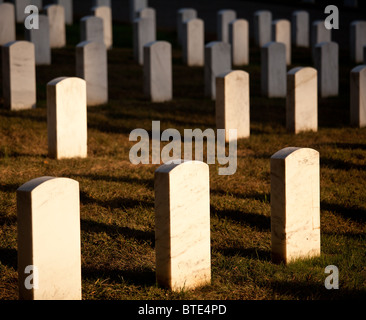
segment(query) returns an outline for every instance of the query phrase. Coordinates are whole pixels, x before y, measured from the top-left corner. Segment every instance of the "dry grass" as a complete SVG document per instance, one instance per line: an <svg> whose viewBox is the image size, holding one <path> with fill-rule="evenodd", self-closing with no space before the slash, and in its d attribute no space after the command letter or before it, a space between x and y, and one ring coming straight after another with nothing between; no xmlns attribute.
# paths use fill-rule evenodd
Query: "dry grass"
<svg viewBox="0 0 366 320"><path fill-rule="evenodd" d="M128 141L129 133L136 128L144 128L150 132L152 120L161 120L161 129L176 128L183 134L183 128L215 128L214 102L203 98L203 68L186 68L182 63L180 51L175 45L175 34L162 30L158 37L174 42L174 101L162 104L152 104L145 100L142 89L142 69L133 61L130 36L132 32L129 26L115 25L115 48L109 52L109 71L110 101L108 105L88 109L88 158L58 161L47 158L46 83L57 76L74 76L74 48L78 26L68 29L69 45L63 49L53 51L53 66L37 68L38 109L19 112L0 111L0 299L17 299L17 257L16 188L31 179L46 175L72 178L80 182L83 299L277 299L345 299L366 297L366 256L365 248L366 214L366 130L348 127L349 107L348 76L351 66L342 51L341 88L339 97L319 100L319 133L288 134L285 129L285 99L267 99L260 96L260 69L258 48L251 48L251 65L242 69L250 72L251 86L251 138L238 142L238 170L234 176L218 176L218 165L210 165L212 269L212 284L193 291L172 292L156 286L155 279L154 232L154 195L153 190L155 165L132 165L129 161L129 151L133 143ZM297 262L287 266L272 264L270 257L270 184L269 159L272 154L287 146L311 147L319 151L321 158L321 227L322 257ZM331 264L337 265L340 272L340 289L328 291L324 288L325 267ZM311 65L308 50L294 49L294 65Z"/></svg>

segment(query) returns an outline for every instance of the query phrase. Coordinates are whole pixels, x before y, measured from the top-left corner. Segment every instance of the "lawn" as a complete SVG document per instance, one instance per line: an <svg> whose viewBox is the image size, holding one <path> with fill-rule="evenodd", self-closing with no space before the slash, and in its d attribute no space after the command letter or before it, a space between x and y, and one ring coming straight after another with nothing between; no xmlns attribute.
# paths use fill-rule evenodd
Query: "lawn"
<svg viewBox="0 0 366 320"><path fill-rule="evenodd" d="M82 267L82 295L84 300L215 299L250 300L257 299L294 300L345 299L366 298L366 129L351 128L349 124L349 72L354 66L349 61L347 51L340 47L340 95L335 98L319 99L319 131L295 135L285 132L285 99L267 99L260 95L260 50L252 45L250 53L250 65L240 68L250 73L251 115L251 137L238 141L238 171L232 176L218 176L219 165L210 165L211 244L212 252L212 284L197 289L173 292L157 286L155 279L154 224L154 172L158 165L131 165L128 152L135 142L128 141L132 129L143 128L150 132L153 120L161 120L161 129L176 128L183 134L184 129L215 128L215 102L204 97L204 68L190 68L182 64L181 50L176 44L176 34L168 29L159 30L158 39L170 41L173 46L173 71L174 101L152 104L143 96L143 70L133 59L131 25L114 24L114 48L108 52L110 101L106 106L88 107L88 159L54 160L48 157L47 138L46 84L58 76L75 76L75 45L78 41L79 24L67 28L68 47L52 51L53 66L37 67L37 109L13 112L3 109L1 100L0 119L0 300L14 300L18 298L16 192L17 188L31 179L42 176L68 177L80 182L81 245ZM321 218L321 256L284 265L271 263L270 196L270 156L286 146L308 147L320 152ZM336 265L339 270L339 290L327 290L324 285L327 265ZM293 48L293 66L312 66L309 49ZM206 42L214 38L207 35ZM18 25L19 37L23 36Z"/></svg>

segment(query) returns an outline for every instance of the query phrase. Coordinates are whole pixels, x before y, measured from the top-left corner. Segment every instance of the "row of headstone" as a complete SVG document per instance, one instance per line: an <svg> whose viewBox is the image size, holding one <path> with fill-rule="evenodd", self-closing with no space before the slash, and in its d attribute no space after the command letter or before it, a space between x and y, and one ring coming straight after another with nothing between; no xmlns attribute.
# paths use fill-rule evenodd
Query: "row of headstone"
<svg viewBox="0 0 366 320"><path fill-rule="evenodd" d="M80 196L78 181L66 178L40 177L23 184L17 191L18 259L19 298L30 300L81 300L81 280ZM177 160L160 166L155 172L154 182L155 196L155 234L156 280L159 285L175 291L194 289L211 283L210 199L209 166L201 161L185 161ZM300 259L321 256L320 237L320 192L319 153L314 149L289 147L276 152L270 159L271 197L271 249L273 261L288 263ZM27 277L30 272L29 267L37 268L33 272L37 286L28 286ZM52 90L59 84L66 80L59 80L51 85ZM308 178L305 182L303 176Z"/></svg>

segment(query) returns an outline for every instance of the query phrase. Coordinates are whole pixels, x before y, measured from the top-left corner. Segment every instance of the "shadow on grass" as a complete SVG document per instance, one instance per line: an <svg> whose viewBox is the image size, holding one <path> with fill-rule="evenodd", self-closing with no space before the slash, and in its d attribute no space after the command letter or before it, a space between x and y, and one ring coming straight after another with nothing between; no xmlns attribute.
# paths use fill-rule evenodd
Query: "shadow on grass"
<svg viewBox="0 0 366 320"><path fill-rule="evenodd" d="M345 171L354 170L366 170L366 164L356 164L346 161L341 160L322 157L320 161L321 161L321 165L325 166L329 168L341 170L347 170Z"/></svg>
<svg viewBox="0 0 366 320"><path fill-rule="evenodd" d="M112 209L120 208L121 209L131 208L144 207L154 207L154 203L153 202L137 200L133 199L117 197L113 199L109 200L102 200L93 198L89 196L86 192L82 191L80 193L80 200L82 204L95 204L102 207Z"/></svg>
<svg viewBox="0 0 366 320"><path fill-rule="evenodd" d="M362 290L357 289L351 290L353 289L342 288L341 283L338 289L334 289L330 290L326 289L323 283L318 283L306 281L272 281L271 284L273 291L281 295L290 295L302 300L311 299L327 300L340 299L366 299L366 289Z"/></svg>
<svg viewBox="0 0 366 320"><path fill-rule="evenodd" d="M255 228L260 231L270 231L270 217L253 213L249 213L243 212L236 210L218 210L211 206L211 214L215 215L220 218L226 218L240 223Z"/></svg>
<svg viewBox="0 0 366 320"><path fill-rule="evenodd" d="M144 286L154 286L156 283L155 273L152 269L145 268L141 270L130 270L108 269L102 269L104 270L93 268L86 267L82 269L82 279L95 280L102 278L107 279L111 281L118 282L125 281L131 285Z"/></svg>
<svg viewBox="0 0 366 320"><path fill-rule="evenodd" d="M264 250L255 248L248 248L234 247L231 247L227 248L220 248L215 250L225 256L238 256L248 258L258 259L264 261L271 261L271 252L269 251Z"/></svg>
<svg viewBox="0 0 366 320"><path fill-rule="evenodd" d="M365 223L366 221L366 210L362 208L356 207L345 207L347 206L337 204L329 203L325 201L321 201L321 210L324 210L329 211L341 216L345 219L349 219L358 222Z"/></svg>
<svg viewBox="0 0 366 320"><path fill-rule="evenodd" d="M102 175L86 174L87 175L79 174L72 174L73 177L89 179L95 181L99 181L114 182L121 183L121 182L135 185L136 184L141 185L153 190L154 188L154 180L152 179L143 179L127 177L126 176L118 177Z"/></svg>
<svg viewBox="0 0 366 320"><path fill-rule="evenodd" d="M15 270L17 270L17 250L15 249L4 248L0 248L0 263L4 265Z"/></svg>
<svg viewBox="0 0 366 320"><path fill-rule="evenodd" d="M155 235L154 231L143 231L130 228L113 225L109 225L104 223L97 222L89 220L81 219L81 230L87 232L104 232L110 235L122 235L126 238L136 240L140 242L146 243L147 242L151 244L153 249L155 245Z"/></svg>
<svg viewBox="0 0 366 320"><path fill-rule="evenodd" d="M210 192L213 194L220 196L225 196L229 195L233 196L237 198L244 199L251 199L256 200L267 203L270 203L270 193L261 193L257 192L247 193L237 193L229 192L222 190L211 190Z"/></svg>

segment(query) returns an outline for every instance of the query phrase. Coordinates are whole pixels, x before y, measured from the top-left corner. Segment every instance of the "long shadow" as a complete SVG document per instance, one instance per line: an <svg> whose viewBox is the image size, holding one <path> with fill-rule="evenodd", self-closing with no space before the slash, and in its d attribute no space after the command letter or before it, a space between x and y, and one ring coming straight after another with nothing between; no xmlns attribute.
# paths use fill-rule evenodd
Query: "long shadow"
<svg viewBox="0 0 366 320"><path fill-rule="evenodd" d="M313 298L321 300L353 299L366 299L366 289L361 290L355 289L354 290L342 288L340 283L340 290L330 290L326 289L323 283L317 283L308 281L304 282L300 281L271 281L271 286L273 290L277 293L281 295L289 295L294 296L302 300L309 299Z"/></svg>
<svg viewBox="0 0 366 320"><path fill-rule="evenodd" d="M80 191L80 200L82 204L96 204L103 207L108 208L114 209L119 208L134 208L143 206L146 207L154 207L154 203L153 202L137 200L133 199L125 198L118 197L110 200L106 200L96 199L91 197L85 192L84 191Z"/></svg>
<svg viewBox="0 0 366 320"><path fill-rule="evenodd" d="M366 221L366 210L355 206L351 207L345 207L347 206L337 204L329 203L325 201L321 201L321 210L325 210L330 211L336 214L341 216L346 219L350 219L357 222L365 223Z"/></svg>
<svg viewBox="0 0 366 320"><path fill-rule="evenodd" d="M317 146L321 147L328 146L336 148L344 149L349 150L358 150L356 149L366 150L366 144L358 143L343 143L336 142L332 143L321 143Z"/></svg>
<svg viewBox="0 0 366 320"><path fill-rule="evenodd" d="M0 263L4 265L15 270L17 270L17 250L15 249L4 248L0 248Z"/></svg>
<svg viewBox="0 0 366 320"><path fill-rule="evenodd" d="M88 174L82 175L84 174L72 174L71 176L73 177L91 179L89 180L97 181L116 182L121 183L121 182L133 184L137 184L145 186L150 189L154 189L154 180L152 179L142 179L134 178L123 176L118 177L102 175Z"/></svg>
<svg viewBox="0 0 366 320"><path fill-rule="evenodd" d="M257 200L262 202L266 202L270 203L270 193L261 193L257 192L247 193L242 193L228 192L224 190L216 189L211 189L211 194L214 194L220 196L225 196L228 194L229 194L237 198L244 199L250 199Z"/></svg>
<svg viewBox="0 0 366 320"><path fill-rule="evenodd" d="M218 252L224 255L225 256L239 256L249 258L258 259L266 261L271 261L271 252L269 251L264 250L255 248L248 248L234 247L230 247L228 248L224 248L214 249Z"/></svg>
<svg viewBox="0 0 366 320"><path fill-rule="evenodd" d="M144 268L141 270L130 270L108 269L102 269L104 270L88 267L84 267L82 270L82 279L90 279L95 280L101 278L110 279L111 281L120 282L123 280L131 284L139 286L155 286L156 282L155 272L148 268Z"/></svg>
<svg viewBox="0 0 366 320"><path fill-rule="evenodd" d="M211 214L218 216L220 218L226 218L231 220L237 222L256 228L260 231L269 231L270 229L270 217L269 217L262 215L251 213L247 213L236 210L217 210L213 207L211 205Z"/></svg>
<svg viewBox="0 0 366 320"><path fill-rule="evenodd" d="M81 230L87 232L93 232L97 233L100 232L105 232L111 236L122 235L127 238L136 240L143 243L147 242L151 243L153 249L155 245L155 233L152 231L143 231L130 228L113 225L109 225L104 223L97 222L89 220L81 219Z"/></svg>
<svg viewBox="0 0 366 320"><path fill-rule="evenodd" d="M357 164L351 163L347 161L338 160L324 157L322 157L320 161L320 164L329 168L343 170L349 171L350 170L366 170L366 164Z"/></svg>

